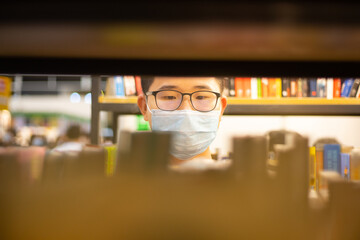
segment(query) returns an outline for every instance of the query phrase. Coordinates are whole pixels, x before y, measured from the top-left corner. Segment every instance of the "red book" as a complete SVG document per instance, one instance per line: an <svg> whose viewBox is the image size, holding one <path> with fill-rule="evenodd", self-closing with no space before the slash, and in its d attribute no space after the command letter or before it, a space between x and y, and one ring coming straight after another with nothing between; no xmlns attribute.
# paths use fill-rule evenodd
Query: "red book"
<svg viewBox="0 0 360 240"><path fill-rule="evenodd" d="M341 79L339 78L334 78L333 83L333 97L336 98L340 98L341 96Z"/></svg>
<svg viewBox="0 0 360 240"><path fill-rule="evenodd" d="M235 97L241 98L245 97L244 81L242 80L245 78L236 77L235 80Z"/></svg>
<svg viewBox="0 0 360 240"><path fill-rule="evenodd" d="M143 93L141 85L141 77L139 76L135 76L135 80L136 90L137 95L139 95Z"/></svg>
<svg viewBox="0 0 360 240"><path fill-rule="evenodd" d="M290 96L293 97L297 97L298 95L298 86L297 79L295 78L291 78L290 81Z"/></svg>
<svg viewBox="0 0 360 240"><path fill-rule="evenodd" d="M247 98L251 98L251 78L243 78L242 82L243 81L244 97Z"/></svg>

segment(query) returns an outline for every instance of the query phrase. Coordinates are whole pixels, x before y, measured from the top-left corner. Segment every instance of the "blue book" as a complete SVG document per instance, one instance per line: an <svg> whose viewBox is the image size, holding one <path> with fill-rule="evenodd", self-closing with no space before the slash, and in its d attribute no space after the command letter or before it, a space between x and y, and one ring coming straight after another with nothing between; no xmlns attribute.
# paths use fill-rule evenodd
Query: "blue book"
<svg viewBox="0 0 360 240"><path fill-rule="evenodd" d="M341 97L349 97L350 95L351 89L353 85L354 81L354 79L348 78L350 79L345 79L342 85L341 93Z"/></svg>
<svg viewBox="0 0 360 240"><path fill-rule="evenodd" d="M317 97L317 79L309 79L309 96L312 97Z"/></svg>
<svg viewBox="0 0 360 240"><path fill-rule="evenodd" d="M341 153L341 173L342 177L346 179L350 179L350 154L346 153Z"/></svg>
<svg viewBox="0 0 360 240"><path fill-rule="evenodd" d="M341 174L341 151L340 144L324 144L323 157L323 166L324 170L329 170L339 172L337 173Z"/></svg>
<svg viewBox="0 0 360 240"><path fill-rule="evenodd" d="M122 76L116 76L114 77L115 83L115 95L118 96L125 96L124 80Z"/></svg>

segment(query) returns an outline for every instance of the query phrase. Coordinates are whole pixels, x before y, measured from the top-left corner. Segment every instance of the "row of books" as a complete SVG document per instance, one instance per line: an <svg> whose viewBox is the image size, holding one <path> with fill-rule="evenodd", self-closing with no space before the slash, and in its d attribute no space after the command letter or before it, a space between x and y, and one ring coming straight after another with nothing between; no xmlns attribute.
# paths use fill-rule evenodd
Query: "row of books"
<svg viewBox="0 0 360 240"><path fill-rule="evenodd" d="M340 144L335 141L326 141L318 141L314 146L310 147L310 162L309 166L310 172L310 187L317 190L322 187L319 185L320 175L320 171L333 171L338 173L344 180L359 181L360 179L360 148L356 148L349 146L344 146Z"/></svg>
<svg viewBox="0 0 360 240"><path fill-rule="evenodd" d="M112 76L107 78L106 83L105 95L111 97L117 97L134 96L138 95L142 93L141 82L141 77L139 76Z"/></svg>
<svg viewBox="0 0 360 240"><path fill-rule="evenodd" d="M300 97L313 97L326 98L330 99L344 97L360 98L360 78L348 78L344 79L338 78L254 78L234 77L228 79L228 94L230 97L249 98L253 99L262 98Z"/></svg>

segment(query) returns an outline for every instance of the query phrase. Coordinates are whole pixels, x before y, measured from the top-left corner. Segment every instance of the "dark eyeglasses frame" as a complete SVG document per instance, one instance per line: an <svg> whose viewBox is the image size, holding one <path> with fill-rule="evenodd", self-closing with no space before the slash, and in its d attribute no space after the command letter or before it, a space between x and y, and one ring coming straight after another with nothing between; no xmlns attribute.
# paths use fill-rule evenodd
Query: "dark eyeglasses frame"
<svg viewBox="0 0 360 240"><path fill-rule="evenodd" d="M157 91L150 91L146 93L146 100L149 100L147 99L149 95L153 95L155 97L155 101L156 105L160 110L167 111L174 111L178 109L181 105L183 101L184 95L189 95L191 104L194 109L200 112L209 112L213 110L214 110L217 105L218 100L221 96L221 94L217 92L209 91L205 90L196 91L192 93L183 93L179 91L175 90L161 90ZM159 92L163 92L164 91L172 91L177 92L181 94L181 100L179 105L176 109L172 110L164 110L159 107L157 103L157 100L156 96ZM211 110L207 111L201 111L195 108L194 104L192 102L192 95L199 92L207 92L214 93L216 96L216 102L214 106Z"/></svg>

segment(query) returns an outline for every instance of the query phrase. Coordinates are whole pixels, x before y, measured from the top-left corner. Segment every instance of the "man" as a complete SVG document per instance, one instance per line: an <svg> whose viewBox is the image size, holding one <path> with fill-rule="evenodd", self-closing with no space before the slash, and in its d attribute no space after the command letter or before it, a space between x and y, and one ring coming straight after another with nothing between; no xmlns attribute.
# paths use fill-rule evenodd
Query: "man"
<svg viewBox="0 0 360 240"><path fill-rule="evenodd" d="M222 94L224 87L223 79L211 77L156 77L152 79L142 79L143 94L140 94L138 98L138 105L141 112L153 131L168 131L173 133L173 139L170 151L171 155L171 164L180 164L191 160L200 158L211 159L211 155L209 146L214 139L222 116L227 105L227 99Z"/></svg>

